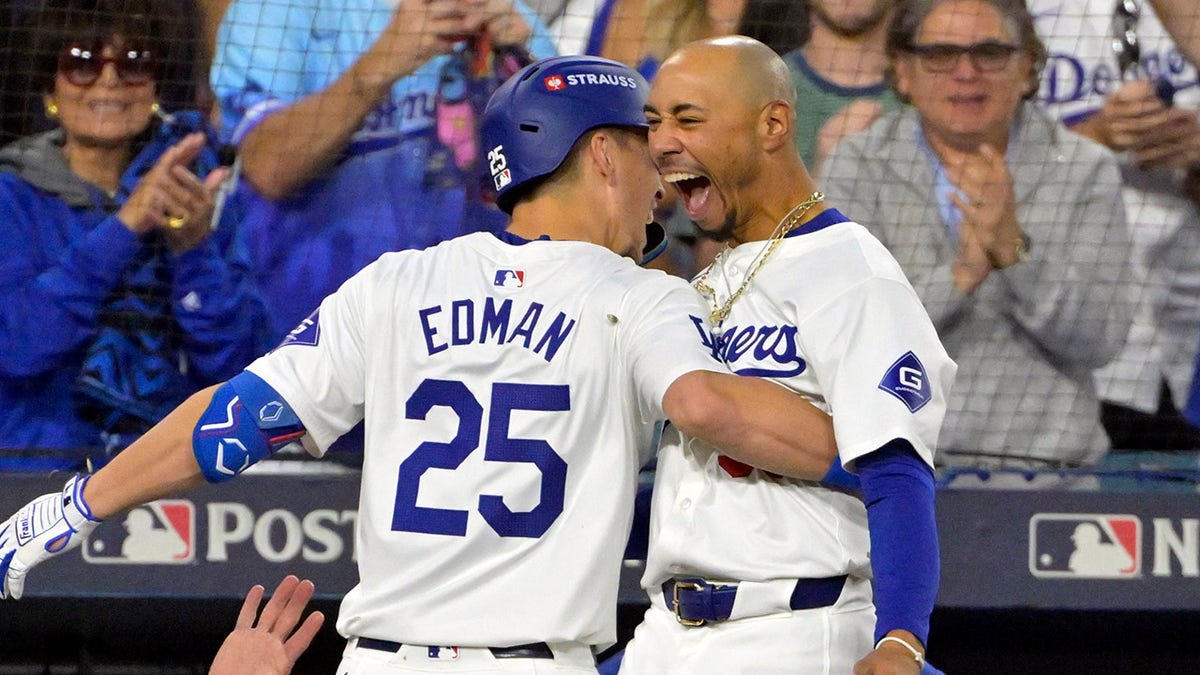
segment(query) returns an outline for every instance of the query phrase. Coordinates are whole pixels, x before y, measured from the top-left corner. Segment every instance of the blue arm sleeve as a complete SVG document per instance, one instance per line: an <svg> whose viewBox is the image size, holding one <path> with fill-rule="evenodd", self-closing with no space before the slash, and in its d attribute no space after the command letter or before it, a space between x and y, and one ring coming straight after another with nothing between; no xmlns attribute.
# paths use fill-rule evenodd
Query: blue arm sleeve
<svg viewBox="0 0 1200 675"><path fill-rule="evenodd" d="M843 466L839 455L835 459L826 475L822 478L820 482L828 487L839 488L858 492L861 488L861 483L859 477L846 471Z"/></svg>
<svg viewBox="0 0 1200 675"><path fill-rule="evenodd" d="M897 439L857 460L857 465L868 515L877 620L875 634L876 642L892 629L906 629L927 645L930 618L936 598L940 576L940 563L934 507L934 477L932 469L921 459L907 441Z"/></svg>

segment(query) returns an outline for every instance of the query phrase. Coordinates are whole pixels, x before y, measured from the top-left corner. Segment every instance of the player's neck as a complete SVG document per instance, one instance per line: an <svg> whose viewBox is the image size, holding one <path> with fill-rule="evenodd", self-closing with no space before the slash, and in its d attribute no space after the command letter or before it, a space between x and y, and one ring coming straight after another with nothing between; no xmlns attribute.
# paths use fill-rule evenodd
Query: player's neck
<svg viewBox="0 0 1200 675"><path fill-rule="evenodd" d="M580 206L582 202L559 199L554 196L547 195L516 204L507 231L528 240L534 240L547 235L551 240L572 241L585 241L602 244L600 231L602 227L593 223L596 211L585 206Z"/></svg>
<svg viewBox="0 0 1200 675"><path fill-rule="evenodd" d="M748 202L759 206L745 222L735 227L733 237L729 242L731 247L743 243L769 240L778 230L781 222L794 213L797 206L809 199L819 188L802 164L781 169L766 169L755 193ZM803 209L804 213L793 225L792 229L798 229L828 207L822 202Z"/></svg>
<svg viewBox="0 0 1200 675"><path fill-rule="evenodd" d="M802 49L805 60L816 73L826 80L838 86L856 88L874 86L883 82L887 60L885 48L887 21L882 21L865 33L849 36L836 32L814 16L811 37Z"/></svg>

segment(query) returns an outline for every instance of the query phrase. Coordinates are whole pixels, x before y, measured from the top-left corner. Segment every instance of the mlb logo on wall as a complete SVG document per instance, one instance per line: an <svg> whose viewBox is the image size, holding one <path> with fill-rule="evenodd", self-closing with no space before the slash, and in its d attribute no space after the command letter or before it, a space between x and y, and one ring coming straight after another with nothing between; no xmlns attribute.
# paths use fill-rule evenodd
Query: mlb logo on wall
<svg viewBox="0 0 1200 675"><path fill-rule="evenodd" d="M566 87L566 83L564 79L561 75L552 75L544 78L544 83L548 91L558 91Z"/></svg>
<svg viewBox="0 0 1200 675"><path fill-rule="evenodd" d="M84 561L95 564L187 564L195 559L195 506L188 500L161 500L132 510L121 519L111 519L98 526L82 547Z"/></svg>
<svg viewBox="0 0 1200 675"><path fill-rule="evenodd" d="M1076 578L1109 579L1136 578L1141 577L1141 558L1142 524L1137 516L1126 514L1078 514L1049 513L1035 515L1030 519L1029 570L1033 576L1043 578Z"/></svg>
<svg viewBox="0 0 1200 675"><path fill-rule="evenodd" d="M501 269L496 271L494 279L494 286L508 288L523 288L525 273L523 270Z"/></svg>

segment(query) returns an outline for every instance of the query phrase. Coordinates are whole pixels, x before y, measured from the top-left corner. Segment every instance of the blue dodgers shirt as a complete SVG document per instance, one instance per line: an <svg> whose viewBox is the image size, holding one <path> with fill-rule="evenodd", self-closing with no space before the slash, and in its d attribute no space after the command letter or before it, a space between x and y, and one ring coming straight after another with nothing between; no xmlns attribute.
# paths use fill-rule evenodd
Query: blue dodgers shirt
<svg viewBox="0 0 1200 675"><path fill-rule="evenodd" d="M366 117L342 157L321 177L296 194L278 201L267 200L243 181L234 198L245 222L245 235L257 281L267 303L272 340L281 339L348 278L387 251L423 248L468 232L501 229L508 219L497 208L478 199L474 174L460 173L447 149L437 141L436 118L439 79L450 58L435 58L393 86L391 96ZM331 85L375 40L389 23L395 4L384 0L292 0L286 3L236 0L229 7L220 28L211 82L223 109L223 131L235 144L266 115ZM534 59L556 54L547 29L530 9L518 3L518 9L535 31L527 46Z"/></svg>

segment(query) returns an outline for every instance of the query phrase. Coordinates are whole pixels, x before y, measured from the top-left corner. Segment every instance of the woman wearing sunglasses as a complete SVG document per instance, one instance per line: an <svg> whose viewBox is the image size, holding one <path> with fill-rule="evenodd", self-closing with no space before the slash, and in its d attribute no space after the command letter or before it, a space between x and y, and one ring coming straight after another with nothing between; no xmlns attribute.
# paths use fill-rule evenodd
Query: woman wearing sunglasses
<svg viewBox="0 0 1200 675"><path fill-rule="evenodd" d="M0 470L78 469L87 458L98 464L127 444L195 390L233 375L262 350L262 305L248 279L230 204L217 223L217 194L230 169L219 166L216 147L197 112L164 112L158 105L160 54L166 54L169 32L159 10L171 4L149 0L57 0L42 15L35 50L46 115L57 128L21 139L0 150L0 403Z"/></svg>
<svg viewBox="0 0 1200 675"><path fill-rule="evenodd" d="M843 140L825 164L826 192L890 248L919 294L959 371L939 440L939 460L952 469L993 469L988 485L1057 483L1057 473L1040 474L1039 481L1026 481L1026 473L1092 467L1108 450L1091 371L1114 357L1128 329L1134 306L1130 249L1115 158L1108 150L1055 124L1032 103L1046 55L1023 0L907 0L901 3L890 29L887 46L892 85L909 108L881 117L867 132Z"/></svg>

